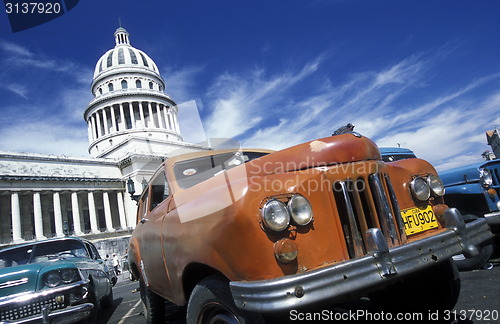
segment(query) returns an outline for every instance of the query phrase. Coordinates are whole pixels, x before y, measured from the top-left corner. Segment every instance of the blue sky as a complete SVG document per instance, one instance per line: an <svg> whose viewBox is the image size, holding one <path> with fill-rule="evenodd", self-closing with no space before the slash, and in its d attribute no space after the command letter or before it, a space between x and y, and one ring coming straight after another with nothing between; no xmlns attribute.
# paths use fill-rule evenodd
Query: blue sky
<svg viewBox="0 0 500 324"><path fill-rule="evenodd" d="M207 137L234 137L245 146L278 149L329 135L338 127L350 122L356 126L355 130L371 138L380 146L401 146L410 148L441 170L482 160L480 154L488 148L484 132L500 125L500 1L426 1L291 0L287 1L174 1L84 0L68 13L52 21L28 30L12 34L5 12L0 16L0 150L87 157L88 138L83 112L91 98L90 87L95 64L102 54L114 46L113 34L120 20L130 34L132 45L146 52L157 64L166 83L166 92L179 104L195 100ZM189 141L198 132L187 124L180 124L184 138Z"/></svg>

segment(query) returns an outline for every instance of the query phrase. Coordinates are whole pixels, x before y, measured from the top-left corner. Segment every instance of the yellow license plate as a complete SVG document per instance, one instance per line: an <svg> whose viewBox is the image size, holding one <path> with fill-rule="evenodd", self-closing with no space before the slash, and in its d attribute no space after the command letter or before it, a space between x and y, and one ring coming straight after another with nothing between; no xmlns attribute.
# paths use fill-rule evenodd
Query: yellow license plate
<svg viewBox="0 0 500 324"><path fill-rule="evenodd" d="M415 207L401 210L401 215L404 223L406 235L411 235L425 231L431 229L438 227L438 223L432 208L430 205L424 208Z"/></svg>

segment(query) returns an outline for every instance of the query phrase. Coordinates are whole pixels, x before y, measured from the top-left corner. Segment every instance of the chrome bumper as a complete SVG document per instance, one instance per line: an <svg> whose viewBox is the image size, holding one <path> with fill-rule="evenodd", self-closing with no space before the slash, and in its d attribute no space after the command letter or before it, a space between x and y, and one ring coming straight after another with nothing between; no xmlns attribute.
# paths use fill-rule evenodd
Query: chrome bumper
<svg viewBox="0 0 500 324"><path fill-rule="evenodd" d="M484 218L485 218L487 223L492 227L495 227L500 225L500 211L495 212L484 214Z"/></svg>
<svg viewBox="0 0 500 324"><path fill-rule="evenodd" d="M469 257L479 254L476 246L493 237L486 220L481 219L465 224L461 215L456 209L448 209L445 213L446 230L438 234L396 247L389 249L382 233L378 228L371 229L367 232L368 242L368 254L363 257L333 264L329 266L294 275L289 275L274 279L254 281L236 281L230 282L231 291L236 305L240 308L251 311L260 312L270 312L288 310L324 301L332 302L344 300L352 296L362 296L368 293L382 288L387 284L398 279L403 276L417 272L438 262L446 260L457 254L464 254Z"/></svg>
<svg viewBox="0 0 500 324"><path fill-rule="evenodd" d="M92 310L94 306L91 302L78 305L74 306L70 306L64 309L58 310L51 312L47 310L42 310L42 314L14 321L0 322L1 323L5 323L26 324L30 323L55 324L73 323L81 321L89 317Z"/></svg>
<svg viewBox="0 0 500 324"><path fill-rule="evenodd" d="M15 324L26 323L49 323L53 324L60 323L73 323L83 320L89 316L94 306L92 303L85 303L88 299L88 288L89 280L83 280L66 286L43 290L35 293L24 293L8 296L0 299L0 311L2 314L2 318L9 317L13 318L1 321L0 324L15 323ZM80 294L81 298L80 300L81 304L68 306L63 308L52 310L50 304L47 300L51 300L57 296L63 295L68 299L67 295L73 292ZM41 309L34 315L23 317L22 312L29 313L34 309ZM14 315L6 315L8 313Z"/></svg>

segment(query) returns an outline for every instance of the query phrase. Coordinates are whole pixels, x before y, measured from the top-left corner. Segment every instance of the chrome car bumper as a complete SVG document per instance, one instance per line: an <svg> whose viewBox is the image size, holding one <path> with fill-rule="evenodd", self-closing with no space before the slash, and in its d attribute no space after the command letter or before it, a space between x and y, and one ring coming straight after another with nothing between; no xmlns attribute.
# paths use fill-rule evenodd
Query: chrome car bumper
<svg viewBox="0 0 500 324"><path fill-rule="evenodd" d="M240 308L251 311L260 312L270 312L288 310L324 301L333 302L342 300L352 296L360 296L384 287L387 284L404 276L417 272L438 262L446 260L457 254L464 254L469 257L479 254L476 246L493 237L486 220L481 219L465 224L461 215L456 209L448 209L445 213L446 230L435 235L389 249L381 230L376 228L368 230L368 254L363 257L333 264L329 266L294 275L289 275L274 279L254 281L230 281L231 292L236 305Z"/></svg>
<svg viewBox="0 0 500 324"><path fill-rule="evenodd" d="M47 289L34 293L24 293L8 296L0 299L0 324L7 323L49 323L53 324L60 323L72 323L80 321L88 317L93 309L94 305L88 302L88 288L89 280L84 280L71 284L55 288ZM73 305L68 305L73 297Z"/></svg>
<svg viewBox="0 0 500 324"><path fill-rule="evenodd" d="M485 218L487 223L493 228L497 228L500 227L500 211L496 211L498 212L493 212L485 214L484 217Z"/></svg>

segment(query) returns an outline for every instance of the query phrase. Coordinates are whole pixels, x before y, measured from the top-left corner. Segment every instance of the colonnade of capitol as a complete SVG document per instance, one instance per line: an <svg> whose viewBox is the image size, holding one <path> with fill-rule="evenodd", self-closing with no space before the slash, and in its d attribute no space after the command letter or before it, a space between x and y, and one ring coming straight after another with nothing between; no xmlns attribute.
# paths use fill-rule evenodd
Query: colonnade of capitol
<svg viewBox="0 0 500 324"><path fill-rule="evenodd" d="M91 90L94 97L83 112L84 119L87 124L90 156L85 158L48 155L35 153L0 152L0 244L5 245L27 241L67 235L83 236L125 232L129 233L136 225L136 203L132 194L137 195L164 159L176 154L209 149L205 146L183 142L178 119L178 108L173 99L164 92L165 84L154 61L144 52L131 46L128 32L120 26L114 34L116 46L101 56L96 65ZM127 183L135 188L136 193L127 191Z"/></svg>
<svg viewBox="0 0 500 324"><path fill-rule="evenodd" d="M10 194L11 203L12 241L14 243L35 239L39 240L55 236L59 237L69 234L80 236L87 234L96 234L104 232L113 232L117 230L127 230L127 224L122 190L105 191L101 190L77 191L31 191L27 190L17 191L12 190ZM2 221L1 232L3 238L9 235L9 229L4 227ZM103 206L102 213L98 213L97 206Z"/></svg>

